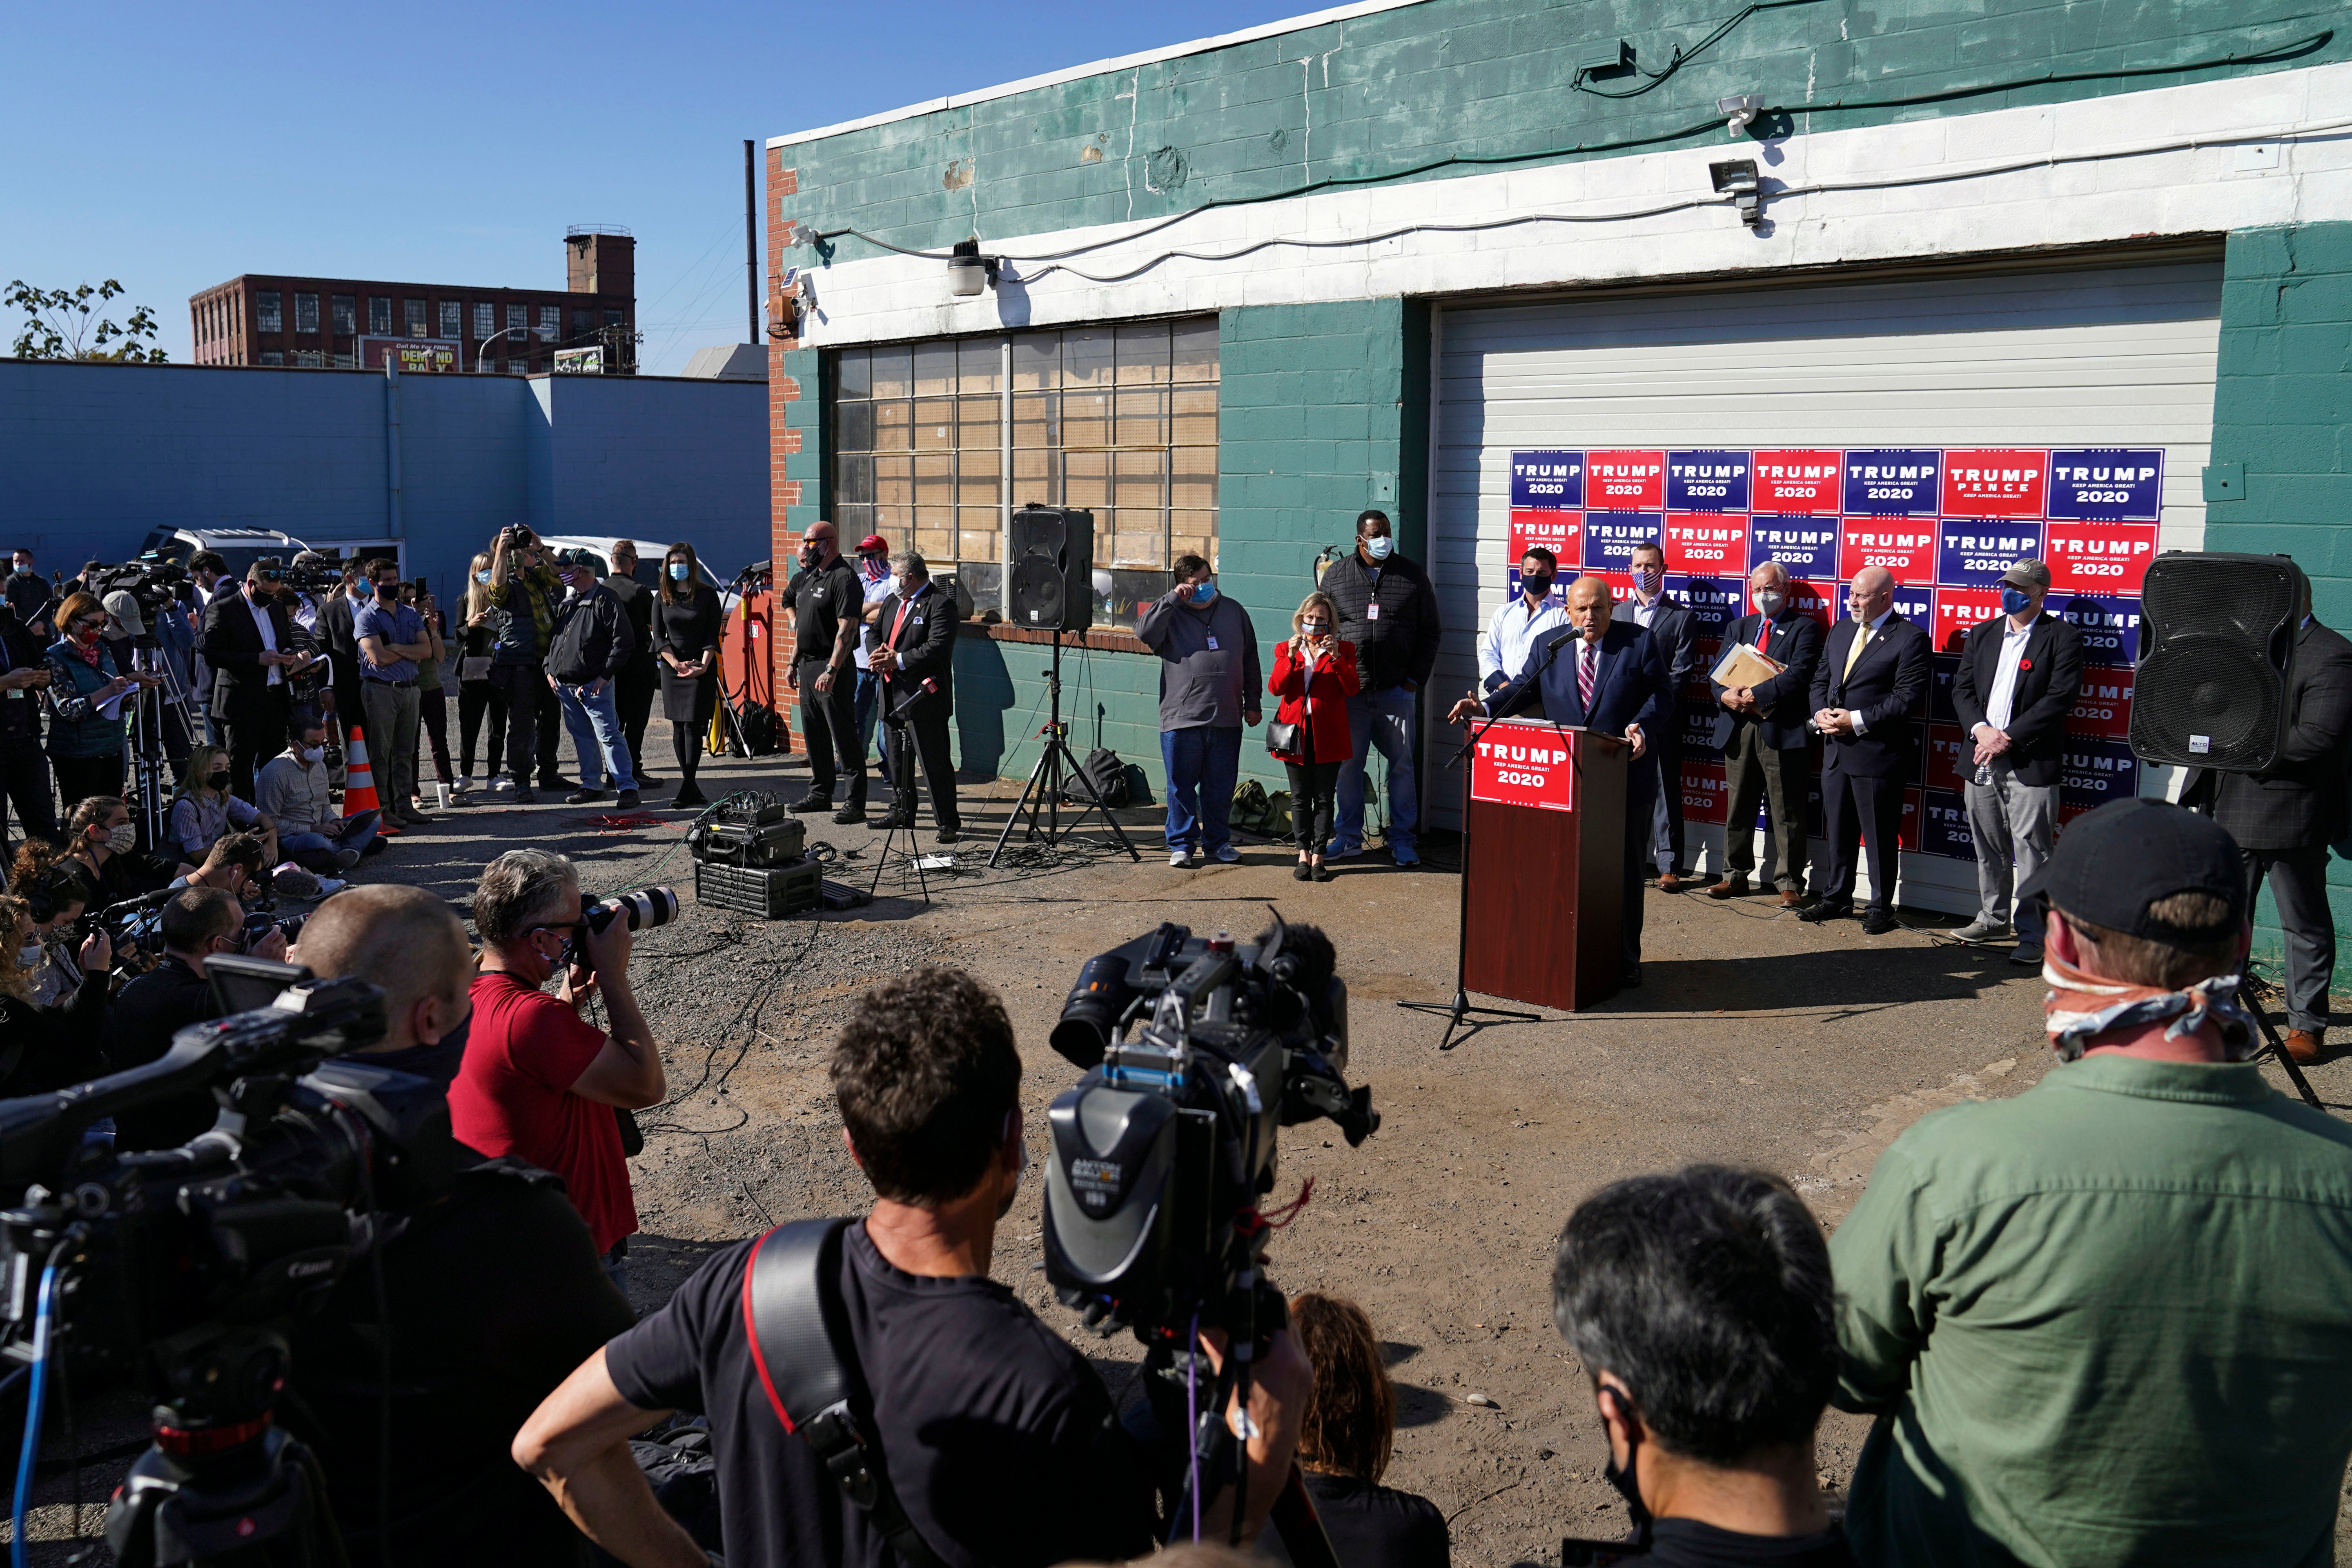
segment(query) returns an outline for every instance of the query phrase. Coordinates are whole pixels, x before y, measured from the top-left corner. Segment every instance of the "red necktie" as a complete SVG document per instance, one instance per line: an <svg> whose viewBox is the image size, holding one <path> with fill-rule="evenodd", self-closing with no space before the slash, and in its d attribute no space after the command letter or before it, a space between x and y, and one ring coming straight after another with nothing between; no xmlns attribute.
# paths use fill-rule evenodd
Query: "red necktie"
<svg viewBox="0 0 2352 1568"><path fill-rule="evenodd" d="M886 644L892 651L896 650L898 638L911 608L912 600L904 600L901 604ZM884 678L886 683L889 681L890 676L886 671Z"/></svg>
<svg viewBox="0 0 2352 1568"><path fill-rule="evenodd" d="M1758 637L1756 646L1759 651L1766 650L1772 629L1772 625L1769 616L1760 616Z"/></svg>
<svg viewBox="0 0 2352 1568"><path fill-rule="evenodd" d="M1591 717L1595 685L1597 658L1593 644L1582 642L1580 648L1578 681L1580 698L1588 723Z"/></svg>

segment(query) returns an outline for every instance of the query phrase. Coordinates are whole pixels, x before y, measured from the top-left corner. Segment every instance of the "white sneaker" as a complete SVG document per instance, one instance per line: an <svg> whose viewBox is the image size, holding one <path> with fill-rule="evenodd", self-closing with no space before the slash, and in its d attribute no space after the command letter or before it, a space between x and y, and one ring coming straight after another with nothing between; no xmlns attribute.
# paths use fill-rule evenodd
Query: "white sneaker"
<svg viewBox="0 0 2352 1568"><path fill-rule="evenodd" d="M1168 863L1171 868L1189 868L1191 862L1189 851L1185 847L1178 847L1171 849Z"/></svg>
<svg viewBox="0 0 2352 1568"><path fill-rule="evenodd" d="M350 885L347 881L332 878L320 878L318 897L323 899L341 891Z"/></svg>
<svg viewBox="0 0 2352 1568"><path fill-rule="evenodd" d="M1236 863L1240 861L1241 857L1236 847L1229 842L1219 847L1213 853L1214 858L1223 863Z"/></svg>
<svg viewBox="0 0 2352 1568"><path fill-rule="evenodd" d="M514 787L513 781L509 773L500 773L490 775L486 787L492 792L509 791Z"/></svg>
<svg viewBox="0 0 2352 1568"><path fill-rule="evenodd" d="M471 792L476 786L476 781L472 775L468 774L459 779L454 787L460 793Z"/></svg>

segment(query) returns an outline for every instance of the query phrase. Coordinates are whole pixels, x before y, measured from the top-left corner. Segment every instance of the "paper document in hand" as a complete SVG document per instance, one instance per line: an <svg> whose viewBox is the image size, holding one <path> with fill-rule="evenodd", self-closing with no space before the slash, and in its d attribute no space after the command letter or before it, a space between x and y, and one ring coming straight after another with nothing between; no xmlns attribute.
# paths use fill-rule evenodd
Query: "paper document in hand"
<svg viewBox="0 0 2352 1568"><path fill-rule="evenodd" d="M126 698L130 696L131 690L127 689L98 705L97 712L100 718L110 721L121 719L121 707Z"/></svg>
<svg viewBox="0 0 2352 1568"><path fill-rule="evenodd" d="M1749 644L1740 643L1733 646L1718 662L1712 673L1712 679L1727 688L1751 687L1785 672L1786 665L1765 655Z"/></svg>

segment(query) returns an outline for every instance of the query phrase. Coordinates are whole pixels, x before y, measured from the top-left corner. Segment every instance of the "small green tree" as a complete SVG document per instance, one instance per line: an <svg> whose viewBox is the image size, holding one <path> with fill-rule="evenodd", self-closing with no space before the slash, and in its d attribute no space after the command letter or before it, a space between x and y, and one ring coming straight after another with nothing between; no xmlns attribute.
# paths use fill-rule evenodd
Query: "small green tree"
<svg viewBox="0 0 2352 1568"><path fill-rule="evenodd" d="M125 292L122 284L111 279L94 288L85 283L73 289L44 290L14 279L0 294L0 303L24 310L26 323L11 348L16 358L163 363L167 354L155 344L158 328L154 315L144 306L134 307L124 325L97 315L98 307Z"/></svg>

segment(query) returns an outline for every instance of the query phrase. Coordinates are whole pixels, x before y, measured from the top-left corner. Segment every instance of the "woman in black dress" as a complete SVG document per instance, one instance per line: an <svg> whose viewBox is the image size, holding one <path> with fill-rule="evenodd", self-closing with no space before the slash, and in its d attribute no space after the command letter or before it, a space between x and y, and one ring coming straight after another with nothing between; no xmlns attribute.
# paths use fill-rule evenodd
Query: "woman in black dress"
<svg viewBox="0 0 2352 1568"><path fill-rule="evenodd" d="M719 644L723 615L718 593L699 577L698 558L692 544L681 542L667 547L652 612L652 636L657 656L665 716L672 726L674 749L682 777L673 806L696 810L708 803L697 785L696 773L717 701Z"/></svg>

